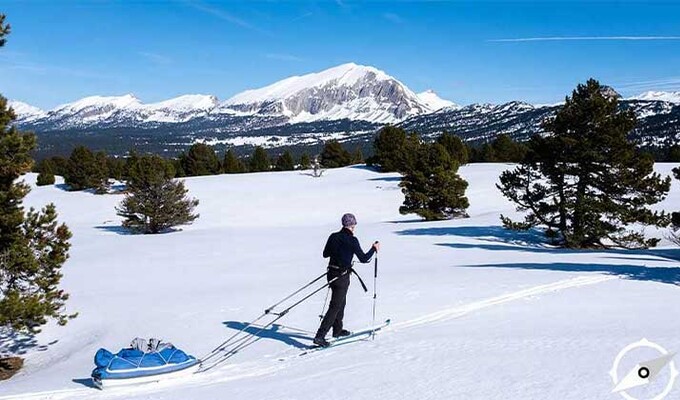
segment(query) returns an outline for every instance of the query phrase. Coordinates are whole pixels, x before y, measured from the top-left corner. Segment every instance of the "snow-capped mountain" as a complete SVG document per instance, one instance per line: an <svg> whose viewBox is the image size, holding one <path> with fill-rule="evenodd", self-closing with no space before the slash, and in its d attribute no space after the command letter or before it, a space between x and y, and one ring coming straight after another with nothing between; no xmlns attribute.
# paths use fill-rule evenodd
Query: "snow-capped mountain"
<svg viewBox="0 0 680 400"><path fill-rule="evenodd" d="M347 63L316 73L291 77L259 89L249 90L236 95L224 102L220 107L250 115L281 116L289 117L291 123L346 119L367 121L381 123L394 123L412 116L434 111L414 93L398 80L373 67Z"/></svg>
<svg viewBox="0 0 680 400"><path fill-rule="evenodd" d="M122 155L133 146L139 150L175 154L196 142L235 147L243 153L255 145L271 148L318 146L319 142L332 138L360 146L370 142L376 130L388 123L397 124L425 135L433 135L445 130L456 133L468 141L487 141L503 132L521 140L542 131L542 122L559 108L561 104L538 106L518 101L501 104L474 104L462 107L441 98L431 89L417 95L401 82L376 68L348 63L316 73L291 77L262 88L244 91L222 102L210 95L186 95L155 103L145 104L133 95L111 96L92 96L45 111L20 102L11 103L19 117L17 121L21 128L35 131L39 136L39 152L68 154L76 143ZM620 99L620 107L634 110L639 123L632 135L643 146L663 145L680 142L680 103L678 93L662 92L649 92L634 99ZM612 96L620 97L611 87L608 91ZM307 151L320 151L315 147Z"/></svg>
<svg viewBox="0 0 680 400"><path fill-rule="evenodd" d="M43 117L47 114L42 109L33 106L23 102L14 100L15 101L9 101L8 105L13 109L17 117L19 123L25 122L29 122Z"/></svg>
<svg viewBox="0 0 680 400"><path fill-rule="evenodd" d="M553 115L563 104L538 106L517 101L498 105L486 104L474 104L457 109L446 108L434 113L412 117L399 125L410 131L416 131L424 135L435 135L446 130L457 134L467 141L478 142L488 141L500 134L507 134L516 139L524 140L535 134L543 133L542 123L547 118ZM637 115L637 126L630 136L642 146L663 146L680 142L680 105L658 100L634 100L626 99L619 102L621 109L631 109Z"/></svg>
<svg viewBox="0 0 680 400"><path fill-rule="evenodd" d="M648 91L632 97L629 99L636 100L663 101L676 104L680 104L680 91L669 92L659 91Z"/></svg>
<svg viewBox="0 0 680 400"><path fill-rule="evenodd" d="M220 103L214 95L186 95L152 104L144 104L132 94L117 96L91 96L39 113L24 106L18 107L20 116L24 111L30 118L21 117L20 122L31 122L37 130L49 130L78 129L102 127L127 127L142 128L146 125L155 126L161 123L183 123L203 117L212 124L239 119L246 124L235 129L247 129L269 127L276 125L340 120L363 121L374 123L397 123L407 118L431 112L453 103L441 99L432 92L428 92L423 100L402 83L384 72L373 67L347 63L316 73L291 77L262 88L244 91Z"/></svg>
<svg viewBox="0 0 680 400"><path fill-rule="evenodd" d="M434 90L430 89L423 92L417 94L419 100L429 107L432 111L437 111L444 108L454 107L452 108L461 108L456 103L440 98Z"/></svg>

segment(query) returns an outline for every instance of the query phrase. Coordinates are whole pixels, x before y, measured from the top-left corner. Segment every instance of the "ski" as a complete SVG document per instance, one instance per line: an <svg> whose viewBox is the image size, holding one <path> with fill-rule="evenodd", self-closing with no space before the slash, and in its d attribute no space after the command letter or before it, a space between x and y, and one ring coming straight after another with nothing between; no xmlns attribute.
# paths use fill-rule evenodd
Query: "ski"
<svg viewBox="0 0 680 400"><path fill-rule="evenodd" d="M386 319L382 324L352 332L350 335L339 338L329 340L330 345L325 347L319 346L311 346L300 354L300 356L330 348L363 340L388 326L392 320Z"/></svg>

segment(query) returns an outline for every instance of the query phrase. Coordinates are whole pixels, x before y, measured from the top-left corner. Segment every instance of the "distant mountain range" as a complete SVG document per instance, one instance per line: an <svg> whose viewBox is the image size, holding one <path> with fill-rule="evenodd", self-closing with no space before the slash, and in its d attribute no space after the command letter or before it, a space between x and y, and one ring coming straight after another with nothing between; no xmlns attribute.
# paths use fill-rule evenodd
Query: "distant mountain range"
<svg viewBox="0 0 680 400"><path fill-rule="evenodd" d="M204 142L220 147L233 146L239 151L249 151L254 144L270 148L291 147L313 147L309 151L317 151L325 139L334 138L355 146L365 146L379 127L393 123L429 136L445 130L455 132L470 141L486 141L503 132L522 139L541 131L540 124L543 119L555 112L559 105L536 106L521 102L512 102L498 105L474 104L463 107L441 98L431 90L416 94L400 81L373 67L348 63L316 73L291 77L262 88L243 92L223 101L212 95L186 95L156 103L145 104L131 94L120 96L92 96L45 111L18 101L10 102L18 117L17 123L21 128L35 131L39 137L39 155L66 154L78 143L115 154L123 154L130 149L175 154L196 142ZM649 92L621 101L621 106L634 109L640 121L633 136L643 145L664 145L671 142L680 142L680 92Z"/></svg>

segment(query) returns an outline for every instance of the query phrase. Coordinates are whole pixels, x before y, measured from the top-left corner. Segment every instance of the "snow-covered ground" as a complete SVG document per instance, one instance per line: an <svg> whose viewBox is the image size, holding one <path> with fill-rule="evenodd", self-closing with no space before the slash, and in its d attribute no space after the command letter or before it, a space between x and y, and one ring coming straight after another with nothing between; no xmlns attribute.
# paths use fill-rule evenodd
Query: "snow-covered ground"
<svg viewBox="0 0 680 400"><path fill-rule="evenodd" d="M460 169L469 183L470 219L427 223L397 213L402 199L395 174L381 174L359 167L330 170L319 180L299 171L187 178L190 194L200 199L200 219L180 232L151 236L126 235L113 209L122 196L67 192L57 187L34 188L25 203L35 207L54 201L61 217L73 231L71 257L64 268L63 287L70 293L69 310L81 313L65 327L47 326L32 347L25 348L26 367L13 379L0 383L0 399L314 399L614 399L609 371L615 356L625 345L645 337L672 351L680 350L680 321L677 317L680 275L680 251L665 240L659 248L647 251L567 251L542 246L535 235L511 233L500 228L499 214L517 215L494 186L500 172L510 165L477 163ZM324 295L318 295L291 312L277 330L233 358L221 368L187 378L136 387L98 391L84 385L93 367L93 355L100 346L116 351L135 337L161 337L200 357L277 300L321 273L326 265L320 254L327 235L337 229L343 212L355 212L359 221L356 233L366 248L376 239L382 242L378 288L378 320L390 317L394 323L375 339L297 357L309 334L316 329ZM353 278L346 313L347 328L360 328L370 323L372 301ZM680 209L680 186L674 181L672 192L661 208ZM370 286L372 266L358 266ZM674 165L658 164L657 170L667 175Z"/></svg>

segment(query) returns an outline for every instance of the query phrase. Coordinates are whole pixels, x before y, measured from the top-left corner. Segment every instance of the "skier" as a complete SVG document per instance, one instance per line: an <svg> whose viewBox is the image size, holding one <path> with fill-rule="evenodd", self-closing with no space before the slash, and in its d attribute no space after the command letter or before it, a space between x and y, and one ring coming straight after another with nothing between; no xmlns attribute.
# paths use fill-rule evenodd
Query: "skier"
<svg viewBox="0 0 680 400"><path fill-rule="evenodd" d="M327 280L337 279L330 284L331 296L329 307L314 338L313 343L319 346L326 347L331 344L324 338L329 330L333 328L332 337L337 338L352 334L347 330L343 329L343 319L347 293L350 282L350 272L355 254L361 263L369 263L372 257L380 248L380 244L376 241L368 252L364 253L357 238L353 235L357 221L353 214L347 213L342 216L342 229L330 235L325 246L323 253L323 258L330 258L328 267Z"/></svg>

